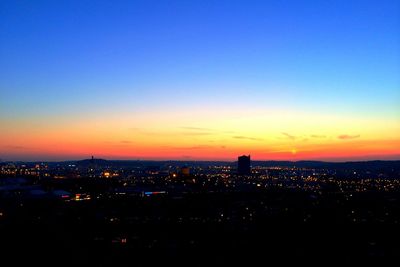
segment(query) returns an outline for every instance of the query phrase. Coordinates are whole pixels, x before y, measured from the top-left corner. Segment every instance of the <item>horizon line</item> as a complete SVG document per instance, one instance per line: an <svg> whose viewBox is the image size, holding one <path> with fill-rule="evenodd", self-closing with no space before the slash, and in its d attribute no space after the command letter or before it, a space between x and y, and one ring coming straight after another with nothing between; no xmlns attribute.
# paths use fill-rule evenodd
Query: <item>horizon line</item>
<svg viewBox="0 0 400 267"><path fill-rule="evenodd" d="M335 163L342 163L361 162L384 161L400 161L400 157L396 159L361 159L347 160L337 161L310 159L288 160L277 160L271 159L267 160L257 159L253 159L250 161L257 162L294 162L292 163L301 162L312 162ZM237 160L224 160L222 159L218 160L196 159L136 159L115 159L97 158L93 158L95 160L118 161L136 161L159 162L168 162L172 161L179 162L219 162L230 163L237 162ZM65 162L76 162L86 160L92 160L92 158L82 158L84 159L73 159L69 160L65 159L63 160L4 160L0 159L0 163L15 162L37 163L42 162L50 163Z"/></svg>

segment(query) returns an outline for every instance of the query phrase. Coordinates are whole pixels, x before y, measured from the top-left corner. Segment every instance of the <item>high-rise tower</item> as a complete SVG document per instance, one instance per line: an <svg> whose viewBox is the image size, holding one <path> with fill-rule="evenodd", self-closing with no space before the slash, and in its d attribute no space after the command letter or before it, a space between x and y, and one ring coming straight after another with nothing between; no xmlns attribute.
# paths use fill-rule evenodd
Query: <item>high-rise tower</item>
<svg viewBox="0 0 400 267"><path fill-rule="evenodd" d="M250 175L251 173L251 164L250 155L247 156L245 155L238 157L238 174L241 175Z"/></svg>

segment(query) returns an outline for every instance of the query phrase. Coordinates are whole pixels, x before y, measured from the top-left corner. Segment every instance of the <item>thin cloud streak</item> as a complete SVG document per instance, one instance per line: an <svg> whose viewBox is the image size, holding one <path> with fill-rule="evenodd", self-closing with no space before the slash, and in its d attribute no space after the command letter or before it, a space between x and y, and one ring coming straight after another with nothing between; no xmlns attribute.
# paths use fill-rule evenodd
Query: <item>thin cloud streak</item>
<svg viewBox="0 0 400 267"><path fill-rule="evenodd" d="M214 133L200 132L184 132L179 134L182 134L180 135L189 136L200 136L211 135Z"/></svg>
<svg viewBox="0 0 400 267"><path fill-rule="evenodd" d="M179 128L187 130L204 131L214 131L214 130L209 128L195 127L188 127L184 126Z"/></svg>
<svg viewBox="0 0 400 267"><path fill-rule="evenodd" d="M326 138L326 135L311 135L312 138Z"/></svg>
<svg viewBox="0 0 400 267"><path fill-rule="evenodd" d="M342 134L344 135L340 135L339 134L338 139L344 140L355 139L360 137L359 133L358 135L352 135Z"/></svg>
<svg viewBox="0 0 400 267"><path fill-rule="evenodd" d="M8 146L2 146L6 149L11 149L15 150L28 149L28 147L21 146L15 145L10 145Z"/></svg>
<svg viewBox="0 0 400 267"><path fill-rule="evenodd" d="M290 134L285 132L282 132L281 134L288 138L292 140L295 140L296 138L296 136Z"/></svg>
<svg viewBox="0 0 400 267"><path fill-rule="evenodd" d="M238 139L247 140L258 141L262 141L262 139L258 138L249 137L245 136L233 136L233 138Z"/></svg>
<svg viewBox="0 0 400 267"><path fill-rule="evenodd" d="M214 148L214 146L204 145L197 145L199 146L185 147L172 147L172 149L181 150L192 150L205 149Z"/></svg>

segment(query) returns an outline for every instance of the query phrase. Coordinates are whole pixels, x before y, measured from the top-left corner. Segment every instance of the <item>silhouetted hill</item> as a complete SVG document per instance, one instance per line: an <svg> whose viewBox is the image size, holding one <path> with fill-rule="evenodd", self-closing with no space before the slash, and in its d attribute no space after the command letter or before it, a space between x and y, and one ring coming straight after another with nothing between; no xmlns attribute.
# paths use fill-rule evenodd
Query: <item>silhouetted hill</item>
<svg viewBox="0 0 400 267"><path fill-rule="evenodd" d="M103 159L86 159L82 160L74 162L77 166L86 166L93 165L102 166L109 165L113 162Z"/></svg>
<svg viewBox="0 0 400 267"><path fill-rule="evenodd" d="M375 172L383 170L393 172L400 172L400 160L386 161L376 160L374 161L335 162L313 161L252 161L251 163L253 167L257 166L270 167L292 167L301 168L322 169L339 170L343 171L352 170L373 171ZM237 161L185 161L172 160L164 161L138 160L114 160L98 159L87 159L75 161L48 162L49 166L74 164L80 167L87 167L91 165L95 165L98 167L117 167L121 168L158 166L178 166L205 167L213 165L237 167ZM24 162L28 164L35 164L35 162ZM4 162L1 164L5 164L8 162Z"/></svg>
<svg viewBox="0 0 400 267"><path fill-rule="evenodd" d="M254 166L275 167L273 166L287 167L306 168L325 169L348 170L368 170L375 171L383 169L388 170L386 169L400 170L400 161L384 161L376 160L377 161L341 162L333 162L311 161L253 161L252 164Z"/></svg>

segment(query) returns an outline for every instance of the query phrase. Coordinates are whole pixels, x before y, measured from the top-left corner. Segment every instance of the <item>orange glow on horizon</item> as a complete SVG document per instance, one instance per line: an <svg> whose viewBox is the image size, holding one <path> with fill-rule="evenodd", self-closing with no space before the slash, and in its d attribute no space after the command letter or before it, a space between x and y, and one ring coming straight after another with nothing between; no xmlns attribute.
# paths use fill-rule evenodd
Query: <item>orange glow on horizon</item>
<svg viewBox="0 0 400 267"><path fill-rule="evenodd" d="M76 119L65 118L16 122L3 120L2 124L6 126L1 134L0 145L2 149L0 157L6 160L25 158L41 160L86 158L91 155L111 159L168 159L191 160L235 160L238 154L251 154L253 159L258 160L349 159L378 158L400 159L400 153L400 123L395 120L380 120L326 116L293 112L249 111L245 114L224 112L194 111L184 113L158 112L137 115L135 118L114 116Z"/></svg>

